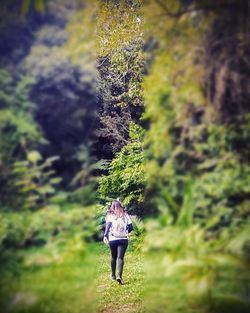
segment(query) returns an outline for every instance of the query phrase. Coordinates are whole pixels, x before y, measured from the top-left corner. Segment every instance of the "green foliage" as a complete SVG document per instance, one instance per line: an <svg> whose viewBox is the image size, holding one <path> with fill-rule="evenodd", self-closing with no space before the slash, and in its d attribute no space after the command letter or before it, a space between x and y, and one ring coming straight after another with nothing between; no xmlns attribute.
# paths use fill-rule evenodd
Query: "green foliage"
<svg viewBox="0 0 250 313"><path fill-rule="evenodd" d="M25 69L34 79L34 83L31 89L32 100L35 102L35 112L36 120L44 131L48 144L42 147L43 154L50 156L55 154L61 157L57 164L57 169L60 168L60 174L63 179L64 185L71 189L70 183L74 177L80 170L82 163L78 161L77 155L81 150L83 146L92 146L95 139L95 132L97 116L96 77L96 71L95 64L89 60L89 54L85 53L75 57L74 52L77 52L76 39L79 48L82 43L79 39L79 34L83 29L93 34L91 26L85 20L81 20L81 14L85 14L89 10L85 5L83 11L80 3L75 4L73 7L67 5L67 0L65 1L49 1L48 5L50 8L49 16L54 16L53 22L47 21L48 16L44 16L45 22L37 30L34 36L34 40L28 54L23 61L22 65ZM83 40L84 44L88 45L88 39L83 36ZM91 149L91 158L95 154ZM77 11L78 5L82 10ZM57 23L62 19L64 23ZM77 31L77 27L82 29Z"/></svg>
<svg viewBox="0 0 250 313"><path fill-rule="evenodd" d="M83 61L85 70L95 71L95 63L96 59L97 47L95 38L95 34L97 21L97 16L98 0L84 0L84 9L78 10L73 13L66 27L66 30L69 36L64 46L64 50L68 55L74 64L77 64L77 66L82 66Z"/></svg>
<svg viewBox="0 0 250 313"><path fill-rule="evenodd" d="M46 209L33 212L25 211L19 213L1 212L0 244L1 250L4 251L11 248L18 249L23 249L35 246L37 247L47 245L49 251L57 247L59 250L61 246L65 251L66 247L72 249L77 248L77 242L82 242L83 245L85 240L91 240L97 231L97 222L94 218L96 213L96 207L79 208L75 207L69 210L62 210L57 206L50 205Z"/></svg>
<svg viewBox="0 0 250 313"><path fill-rule="evenodd" d="M137 1L132 5L122 2L114 4L111 0L101 4L98 19L98 39L99 47L98 52L102 62L104 63L105 59L109 60L109 71L113 75L107 76L105 84L110 85L110 92L109 97L113 97L117 105L121 106L132 105L141 105L143 95L141 86L142 76L142 72L144 61L144 54L142 50L143 41L142 22L139 11L140 1ZM118 89L123 87L124 92L118 96L112 94L112 85Z"/></svg>
<svg viewBox="0 0 250 313"><path fill-rule="evenodd" d="M136 216L132 216L133 231L132 235L135 234L135 236L139 237L143 235L145 231L145 226L142 220Z"/></svg>
<svg viewBox="0 0 250 313"><path fill-rule="evenodd" d="M99 177L101 172L107 169L108 165L108 161L103 159L98 160L94 155L90 146L86 146L82 145L78 150L76 155L76 159L81 162L81 166L80 170L76 173L71 182L71 187L75 189L70 194L69 200L76 203L81 203L81 205L88 205L96 203L98 197L97 193Z"/></svg>
<svg viewBox="0 0 250 313"><path fill-rule="evenodd" d="M23 161L19 161L14 163L13 173L16 174L16 180L15 184L19 189L19 191L23 196L24 201L22 207L24 209L32 209L43 208L48 206L50 201L50 197L55 194L56 190L55 187L60 183L62 179L54 176L55 172L52 168L53 161L59 160L56 156L48 158L42 162L42 157L39 152L34 150L27 153L27 159ZM55 198L53 199L55 203Z"/></svg>
<svg viewBox="0 0 250 313"><path fill-rule="evenodd" d="M23 16L24 15L27 14L31 8L32 4L36 10L40 13L44 13L45 9L45 1L43 0L22 0L21 12Z"/></svg>
<svg viewBox="0 0 250 313"><path fill-rule="evenodd" d="M196 1L187 3L179 1L147 1L142 8L145 28L144 33L146 41L151 48L147 52L147 61L150 67L148 75L144 77L145 112L143 117L150 124L145 136L148 160L146 164L147 182L145 205L147 212L159 213L157 219L149 219L146 225L146 232L142 247L146 254L147 280L149 292L145 295L148 312L179 312L223 312L234 311L247 312L249 305L247 298L249 280L249 210L249 116L244 113L242 94L236 86L241 79L235 78L233 87L230 79L217 78L221 68L216 73L215 69L219 63L217 57L229 64L230 54L224 44L225 34L217 31L218 25L225 18L223 25L233 33L236 23L231 29L225 17L231 16L232 12L215 18L218 13L204 14L202 9L208 2L199 2L201 10L195 11ZM221 48L212 47L212 43L221 40ZM224 68L222 72L228 77L228 72ZM240 62L244 59L241 53Z"/></svg>
<svg viewBox="0 0 250 313"><path fill-rule="evenodd" d="M23 77L16 83L7 70L0 70L0 81L1 91L0 95L1 103L0 112L1 110L0 121L0 130L1 134L0 149L0 155L2 160L6 162L11 161L11 159L19 153L19 156L22 152L22 147L27 147L36 140L42 141L41 135L33 118L34 105L31 102L29 98L29 88L33 81L33 80L27 77Z"/></svg>
<svg viewBox="0 0 250 313"><path fill-rule="evenodd" d="M78 185L82 186L86 184L90 181L96 181L97 177L93 175L96 171L105 170L107 166L107 160L97 160L97 158L90 153L90 147L86 146L81 146L78 151L77 154L77 158L82 164L81 170L76 174L72 181L72 185Z"/></svg>
<svg viewBox="0 0 250 313"><path fill-rule="evenodd" d="M21 160L25 154L26 149L34 148L38 144L45 143L38 126L34 120L33 114L34 110L34 106L29 99L29 90L30 86L34 81L28 77L22 77L18 80L14 80L11 76L11 74L5 70L0 70L0 84L1 88L0 99L1 103L0 110L0 154L1 162L0 167L1 171L0 188L1 194L0 201L3 206L10 206L14 207L18 205L12 195L16 192L14 185L12 171L12 164L16 161Z"/></svg>
<svg viewBox="0 0 250 313"><path fill-rule="evenodd" d="M206 70L199 51L202 38L214 19L214 15L207 16L200 12L195 15L190 14L182 4L171 1L166 5L161 1L148 1L143 8L143 13L145 17L145 34L149 41L152 35L158 44L153 52L149 50L149 59L153 59L149 74L144 80L144 85L146 109L143 118L149 121L150 125L145 137L145 142L148 148L149 162L147 162L147 198L145 202L149 210L160 211L169 223L190 225L197 222L215 235L231 224L240 224L249 213L247 206L247 196L249 188L249 167L247 159L249 158L249 116L241 114L234 117L234 123L219 124L219 112L209 103L205 92L204 74ZM157 24L157 19L161 14L167 17L163 22ZM192 183L187 183L192 176Z"/></svg>
<svg viewBox="0 0 250 313"><path fill-rule="evenodd" d="M154 275L158 276L154 268L160 271L162 280L158 282L157 290L168 290L173 295L173 299L165 299L169 305L176 306L178 297L174 296L174 292L182 294L182 305L188 313L192 306L202 304L202 308L205 312L215 306L219 300L223 306L230 305L232 297L239 300L239 311L241 307L247 307L246 293L250 278L248 272L248 267L244 260L247 255L243 256L244 246L243 242L246 242L246 230L249 226L247 222L242 229L238 229L231 238L232 234L222 237L217 240L210 241L206 239L206 233L205 229L195 225L185 229L175 226L162 227L161 221L149 220L146 225L147 232L144 240L143 249L146 253L146 260L149 262L148 275L154 284L155 282ZM158 255L157 259L152 267L150 263L153 255ZM240 244L241 248L235 249L236 243ZM154 295L160 301L161 295ZM173 306L172 310L177 310ZM220 298L223 293L223 299Z"/></svg>
<svg viewBox="0 0 250 313"><path fill-rule="evenodd" d="M144 200L145 176L145 153L143 149L143 143L142 143L144 131L137 125L131 123L130 130L130 134L131 142L121 150L111 162L109 166L109 170L108 175L101 177L99 189L100 197L104 200L111 200L115 198L120 197L123 203L128 206L136 208L136 214L142 214L139 210Z"/></svg>
<svg viewBox="0 0 250 313"><path fill-rule="evenodd" d="M101 56L106 55L111 51L119 51L119 49L134 41L138 38L138 33L142 37L141 26L141 20L139 17L140 12L138 8L142 5L140 0L135 1L132 5L128 2L124 1L120 1L116 3L110 0L101 3L99 9L98 23L100 27L99 32L99 52ZM119 17L123 19L118 20Z"/></svg>
<svg viewBox="0 0 250 313"><path fill-rule="evenodd" d="M97 85L101 104L100 125L98 132L99 140L103 142L103 154L109 157L120 151L128 143L129 131L129 126L131 121L138 123L143 110L144 103L142 85L143 72L145 67L143 47L142 20L140 16L140 1L134 1L133 4L125 1L121 2L106 1L104 2L99 2L97 13L98 18L97 23L97 55L98 80Z"/></svg>
<svg viewBox="0 0 250 313"><path fill-rule="evenodd" d="M248 72L247 53L249 46L245 34L246 10L237 4L245 1L220 1L221 6L217 13L213 8L220 6L208 1L129 1L83 1L83 6L65 1L25 0L21 1L5 1L1 16L7 15L1 23L1 29L7 25L9 19L20 25L7 11L18 8L28 19L54 6L53 10L39 21L29 22L22 18L21 45L12 40L8 67L16 70L12 75L6 70L0 70L0 191L1 217L0 236L1 264L15 264L13 254L22 255L25 269L21 281L8 277L3 289L31 286L44 291L38 294L42 300L12 292L6 311L19 311L15 306L18 301L38 301L31 311L38 312L77 311L84 310L82 306L70 308L70 301L55 308L56 296L64 303L64 298L79 301L83 292L77 293L83 277L78 271L86 254L88 241L101 239L105 212L102 208L82 207L97 201L96 189L98 184L101 201L106 202L118 197L127 207L129 212L143 217L156 212L156 217L143 222L136 215L132 218L134 229L130 236L132 250L137 253L140 248L148 259L153 258L153 264L146 269L149 276L146 286L152 284L156 296L147 296L148 302L156 301L155 307L146 306L149 312L245 312L250 308L246 298L250 280L249 275L250 245L249 241L250 145L250 116L244 113L249 112ZM107 288L105 273L110 263L102 264L101 284L105 304L100 311L116 311L117 295L123 306L121 310L138 312L142 308L131 302L139 300L141 281L140 262L128 255L127 268L131 279L124 289ZM64 274L78 277L73 293ZM58 189L61 177L56 177L55 168L60 171L67 193ZM47 291L51 276L58 278L52 293ZM45 151L44 155L60 154L60 161L53 157L44 160L38 151ZM36 121L44 128L49 145L41 146L45 142ZM67 285L59 296L55 291L63 280ZM142 113L146 130L138 126ZM12 213L4 209L12 207L20 212ZM33 77L19 75L21 69ZM30 89L35 106L30 100ZM8 32L3 38L3 43L9 35ZM89 270L95 266L84 265ZM29 311L24 305L20 310ZM78 9L71 15L73 7Z"/></svg>
<svg viewBox="0 0 250 313"><path fill-rule="evenodd" d="M226 128L213 124L206 129L203 125L192 128L184 140L179 142L172 151L171 157L168 157L164 163L159 158L158 165L155 164L155 160L150 161L148 174L149 176L149 190L158 188L158 194L154 199L158 204L159 210L165 214L169 214L169 218L175 223L179 224L183 218L189 220L189 227L192 222L198 222L211 231L219 231L231 224L237 224L244 220L249 214L247 207L247 195L249 191L249 167L246 161L247 147L243 147L235 153L234 150L238 140L234 137L237 127ZM246 133L247 123L241 126L242 131ZM188 183L189 179L189 175L193 175L192 182ZM157 177L157 185L154 184L156 177ZM188 140L188 146L185 145Z"/></svg>
<svg viewBox="0 0 250 313"><path fill-rule="evenodd" d="M250 220L248 217L248 220L240 225L239 229L235 229L235 228L231 229L231 233L230 231L228 236L228 234L226 235L230 238L225 246L225 250L230 253L232 253L239 256L248 262L249 262L250 258L250 253L249 246L250 248L249 233L249 226Z"/></svg>

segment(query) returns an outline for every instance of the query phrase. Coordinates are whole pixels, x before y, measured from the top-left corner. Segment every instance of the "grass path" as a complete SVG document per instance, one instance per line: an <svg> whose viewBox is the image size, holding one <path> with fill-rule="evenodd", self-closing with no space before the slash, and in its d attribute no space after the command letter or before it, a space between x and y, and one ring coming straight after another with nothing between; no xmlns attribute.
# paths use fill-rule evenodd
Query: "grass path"
<svg viewBox="0 0 250 313"><path fill-rule="evenodd" d="M120 286L117 282L110 281L110 255L109 248L103 244L100 248L99 271L97 285L98 283L97 291L99 295L98 313L113 313L118 312L125 313L142 313L143 311L142 301L143 281L143 272L142 259L140 254L133 250L130 245L125 256L125 262L123 276L124 284Z"/></svg>

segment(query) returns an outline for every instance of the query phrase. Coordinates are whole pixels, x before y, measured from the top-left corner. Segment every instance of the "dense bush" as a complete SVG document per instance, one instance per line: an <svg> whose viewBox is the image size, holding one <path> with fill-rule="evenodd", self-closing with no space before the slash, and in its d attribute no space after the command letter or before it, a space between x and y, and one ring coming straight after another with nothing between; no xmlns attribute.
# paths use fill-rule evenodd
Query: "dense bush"
<svg viewBox="0 0 250 313"><path fill-rule="evenodd" d="M80 208L72 208L69 210L61 210L58 205L51 205L45 209L34 212L25 211L21 213L16 213L4 212L0 213L1 217L0 240L1 249L12 248L20 249L35 246L45 245L52 242L64 239L70 240L80 235L81 241L90 240L98 231L98 223L95 217L96 211L96 207Z"/></svg>
<svg viewBox="0 0 250 313"><path fill-rule="evenodd" d="M227 232L222 233L218 239L207 240L205 229L196 225L185 228L174 226L163 226L161 219L157 220L149 220L146 225L147 230L143 245L143 249L145 253L146 263L148 267L147 275L149 280L155 283L156 277L153 277L156 267L161 274L161 280L155 288L158 291L166 289L166 292L175 292L170 299L163 300L169 305L178 306L178 295L182 294L182 301L181 306L186 308L189 311L193 307L202 303L203 309L212 310L220 312L231 305L236 301L239 312L246 312L249 307L247 300L248 287L250 279L248 272L249 252L249 241L248 237L249 229L249 219L237 229L233 227ZM156 298L161 299L156 294Z"/></svg>

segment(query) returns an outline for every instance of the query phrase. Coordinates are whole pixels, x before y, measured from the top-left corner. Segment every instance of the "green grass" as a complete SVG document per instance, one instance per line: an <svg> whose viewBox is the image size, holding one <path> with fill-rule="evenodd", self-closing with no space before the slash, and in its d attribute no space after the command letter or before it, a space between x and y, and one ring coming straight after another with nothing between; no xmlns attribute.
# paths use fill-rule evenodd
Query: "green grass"
<svg viewBox="0 0 250 313"><path fill-rule="evenodd" d="M250 312L249 292L250 274L244 265L241 266L237 263L232 263L228 265L224 264L218 268L214 283L208 291L203 294L200 293L202 286L189 284L190 279L199 278L198 272L191 268L187 270L180 269L171 275L166 275L168 269L165 259L167 254L162 251L155 251L146 254L144 263L146 276L145 279L145 290L143 295L145 303L145 313L198 313L245 313ZM206 270L205 264L201 270Z"/></svg>
<svg viewBox="0 0 250 313"><path fill-rule="evenodd" d="M144 286L143 277L144 277L143 273L142 258L139 252L133 251L132 245L129 245L128 251L126 252L123 276L124 285L120 285L116 282L111 281L110 276L110 255L109 248L105 246L101 246L102 255L100 260L100 264L98 282L98 291L99 297L98 312L103 313L128 312L131 313L140 313L144 311L142 304L142 294Z"/></svg>
<svg viewBox="0 0 250 313"><path fill-rule="evenodd" d="M81 313L104 312L117 312L118 308L120 312L126 312L137 313L142 312L141 300L142 280L142 267L140 255L136 252L132 251L132 246L129 247L125 257L124 276L124 285L120 286L117 282L110 281L110 255L109 248L102 243L88 244L83 254L74 250L58 259L50 248L46 247L26 250L10 254L4 269L2 267L0 282L0 313Z"/></svg>
<svg viewBox="0 0 250 313"><path fill-rule="evenodd" d="M77 313L83 312L89 313L96 311L96 302L97 296L95 283L97 275L98 259L96 256L99 252L97 244L88 246L88 248L83 255L75 252L64 257L59 261L49 258L46 249L42 248L24 252L22 256L23 260L21 264L12 260L12 266L8 266L2 273L0 291L1 297L0 302L1 312L20 313L62 313L66 312Z"/></svg>
<svg viewBox="0 0 250 313"><path fill-rule="evenodd" d="M197 305L197 303L193 305L190 303L189 299L186 294L185 285L179 276L175 275L172 277L165 277L166 268L164 264L164 257L167 255L162 252L158 251L147 254L145 257L146 258L145 265L146 278L145 280L146 286L144 294L145 304L145 312L148 313L152 312L157 313L169 312L170 313L206 313L206 305Z"/></svg>
<svg viewBox="0 0 250 313"><path fill-rule="evenodd" d="M207 296L202 298L191 296L187 286L187 276L180 270L170 276L166 275L166 254L162 251L149 252L143 255L134 248L132 240L125 256L125 263L123 277L125 284L121 286L116 282L112 282L110 278L110 249L102 243L93 243L84 245L84 250L70 249L58 256L50 246L29 249L14 253L9 251L4 266L0 271L0 313L114 313L118 312L133 313L232 313L238 312L243 313L249 312L249 303L244 298L250 280L247 271L243 273L241 268L232 265L221 268L217 277L217 282L213 287L210 302Z"/></svg>

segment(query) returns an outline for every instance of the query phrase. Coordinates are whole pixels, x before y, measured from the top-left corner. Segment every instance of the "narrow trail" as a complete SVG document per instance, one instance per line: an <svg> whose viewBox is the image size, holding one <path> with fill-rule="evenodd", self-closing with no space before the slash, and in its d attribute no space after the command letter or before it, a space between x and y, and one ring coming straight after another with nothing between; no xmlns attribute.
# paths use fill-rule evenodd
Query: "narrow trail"
<svg viewBox="0 0 250 313"><path fill-rule="evenodd" d="M110 281L110 257L109 248L103 244L100 248L99 270L97 291L99 300L98 305L98 313L113 313L118 312L125 313L142 313L143 311L142 301L143 281L143 273L142 258L139 252L133 251L130 245L125 256L125 262L123 276L124 284L120 286L117 282Z"/></svg>

